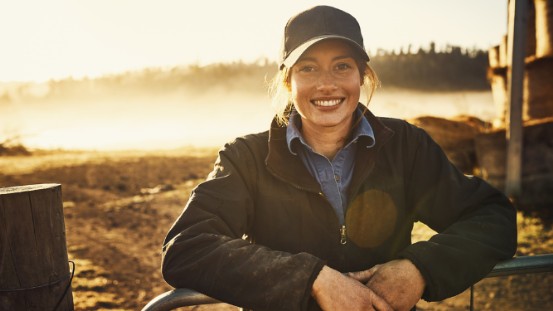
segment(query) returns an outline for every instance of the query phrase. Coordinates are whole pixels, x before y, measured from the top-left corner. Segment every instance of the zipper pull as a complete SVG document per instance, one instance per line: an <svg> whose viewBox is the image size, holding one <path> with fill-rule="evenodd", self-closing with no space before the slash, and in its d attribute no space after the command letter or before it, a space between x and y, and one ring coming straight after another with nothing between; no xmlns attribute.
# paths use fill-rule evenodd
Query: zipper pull
<svg viewBox="0 0 553 311"><path fill-rule="evenodd" d="M340 242L343 246L344 245L347 243L346 229L346 226L344 225L342 225L340 229Z"/></svg>

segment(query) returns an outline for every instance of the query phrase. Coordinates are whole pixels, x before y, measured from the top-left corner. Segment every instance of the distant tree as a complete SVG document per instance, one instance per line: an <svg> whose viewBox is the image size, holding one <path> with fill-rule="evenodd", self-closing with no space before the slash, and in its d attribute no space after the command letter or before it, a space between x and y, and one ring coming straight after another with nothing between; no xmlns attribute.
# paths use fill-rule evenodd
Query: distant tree
<svg viewBox="0 0 553 311"><path fill-rule="evenodd" d="M31 153L21 142L21 137L17 135L15 136L11 136L3 138L3 140L0 136L0 156L17 155L30 155Z"/></svg>
<svg viewBox="0 0 553 311"><path fill-rule="evenodd" d="M436 47L435 42L431 42L429 48L429 53L432 54L436 54Z"/></svg>

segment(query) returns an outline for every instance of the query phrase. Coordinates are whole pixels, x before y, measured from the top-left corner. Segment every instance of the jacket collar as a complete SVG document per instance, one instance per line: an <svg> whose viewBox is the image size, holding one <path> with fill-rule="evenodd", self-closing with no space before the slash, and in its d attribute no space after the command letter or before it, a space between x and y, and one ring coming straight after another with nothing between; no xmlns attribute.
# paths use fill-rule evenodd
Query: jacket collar
<svg viewBox="0 0 553 311"><path fill-rule="evenodd" d="M311 175L301 160L297 155L293 155L288 148L286 137L286 126L278 125L276 119L273 119L269 133L268 152L265 162L268 170L278 178L293 185L298 188L313 192L320 193L321 189L319 183ZM373 129L376 143L372 148L362 147L358 147L356 157L356 165L350 189L355 189L366 177L374 165L374 156L378 150L393 136L393 131L387 127L367 109L365 109L364 115ZM368 137L360 137L361 145L365 146L373 141ZM361 141L366 139L370 142Z"/></svg>

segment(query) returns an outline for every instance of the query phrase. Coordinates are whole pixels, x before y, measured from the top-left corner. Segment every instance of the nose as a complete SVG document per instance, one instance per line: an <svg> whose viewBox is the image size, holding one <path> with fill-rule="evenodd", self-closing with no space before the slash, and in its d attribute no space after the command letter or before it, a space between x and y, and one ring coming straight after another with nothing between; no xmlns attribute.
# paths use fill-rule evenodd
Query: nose
<svg viewBox="0 0 553 311"><path fill-rule="evenodd" d="M327 71L324 71L320 73L320 74L317 81L317 90L322 91L332 91L336 89L337 89L337 85L335 79L331 73Z"/></svg>

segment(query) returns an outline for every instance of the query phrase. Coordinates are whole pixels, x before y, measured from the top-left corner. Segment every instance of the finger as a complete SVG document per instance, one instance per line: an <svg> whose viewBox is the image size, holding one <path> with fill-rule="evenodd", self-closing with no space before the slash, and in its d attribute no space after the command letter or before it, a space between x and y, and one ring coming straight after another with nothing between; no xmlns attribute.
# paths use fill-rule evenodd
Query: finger
<svg viewBox="0 0 553 311"><path fill-rule="evenodd" d="M361 282L366 283L374 274L377 270L379 265L375 265L377 266L373 266L371 269L360 271L354 272L350 272L346 274L348 276Z"/></svg>
<svg viewBox="0 0 553 311"><path fill-rule="evenodd" d="M360 282L364 283L370 278L372 274L369 270L364 270L366 271L361 271L345 273L347 274L345 275L356 280Z"/></svg>
<svg viewBox="0 0 553 311"><path fill-rule="evenodd" d="M370 297L371 295L371 300L376 311L394 311L392 307L381 297L372 291L371 292Z"/></svg>

